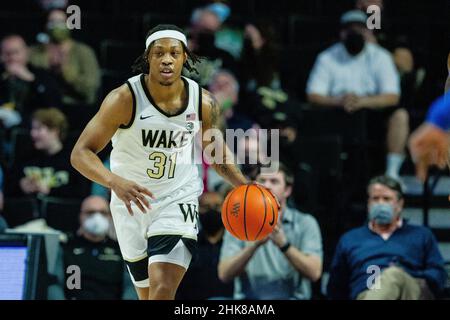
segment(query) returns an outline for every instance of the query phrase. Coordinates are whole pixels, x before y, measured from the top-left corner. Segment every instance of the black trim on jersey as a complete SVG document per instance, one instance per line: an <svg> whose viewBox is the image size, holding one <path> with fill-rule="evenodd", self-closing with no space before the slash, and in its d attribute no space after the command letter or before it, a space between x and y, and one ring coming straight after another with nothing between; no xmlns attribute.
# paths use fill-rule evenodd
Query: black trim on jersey
<svg viewBox="0 0 450 320"><path fill-rule="evenodd" d="M186 101L184 106L178 111L174 114L170 114L166 112L157 105L154 101L146 85L145 80L145 74L141 74L140 81L143 89L147 98L152 105L161 113L167 117L172 117L177 116L185 112L189 104L189 97L190 99L189 90L190 87L188 81L182 77L181 78L184 82L187 95Z"/></svg>
<svg viewBox="0 0 450 320"><path fill-rule="evenodd" d="M136 99L134 91L132 88L131 83L130 85L129 81L126 81L126 83L131 92L132 96L133 106L132 112L132 116L129 123L125 125L123 124L122 124L118 127L122 129L126 129L130 128L134 121L135 116L136 112Z"/></svg>
<svg viewBox="0 0 450 320"><path fill-rule="evenodd" d="M199 83L198 85L199 89L199 100L198 113L199 121L202 121L202 88Z"/></svg>
<svg viewBox="0 0 450 320"><path fill-rule="evenodd" d="M129 271L132 275L135 281L140 281L148 279L148 257L146 257L138 261L132 262L130 262L125 260L125 262L129 269Z"/></svg>

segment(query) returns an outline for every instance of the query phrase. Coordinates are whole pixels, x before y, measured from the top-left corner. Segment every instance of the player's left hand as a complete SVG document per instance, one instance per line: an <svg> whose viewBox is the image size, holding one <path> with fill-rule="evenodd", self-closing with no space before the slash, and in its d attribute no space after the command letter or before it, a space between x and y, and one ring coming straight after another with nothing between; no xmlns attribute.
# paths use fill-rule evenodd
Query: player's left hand
<svg viewBox="0 0 450 320"><path fill-rule="evenodd" d="M281 225L279 224L277 224L272 232L269 236L271 240L272 240L274 244L281 248L283 246L287 243L287 238L283 229Z"/></svg>

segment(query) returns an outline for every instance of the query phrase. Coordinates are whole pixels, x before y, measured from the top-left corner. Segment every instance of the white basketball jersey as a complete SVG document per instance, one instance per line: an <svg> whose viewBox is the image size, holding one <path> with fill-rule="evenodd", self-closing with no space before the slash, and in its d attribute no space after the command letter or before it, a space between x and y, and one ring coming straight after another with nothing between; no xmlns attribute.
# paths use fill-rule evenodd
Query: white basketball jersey
<svg viewBox="0 0 450 320"><path fill-rule="evenodd" d="M199 196L203 189L202 180L199 175L198 168L194 161L194 153L195 135L200 130L201 112L201 88L194 80L182 77L188 92L187 104L176 114L170 116L157 106L145 84L145 75L142 74L128 79L127 83L133 95L133 116L129 124L118 129L112 139L112 150L110 159L111 171L122 177L135 182L149 189L159 199L168 196L182 187L189 185L189 191L194 196Z"/></svg>

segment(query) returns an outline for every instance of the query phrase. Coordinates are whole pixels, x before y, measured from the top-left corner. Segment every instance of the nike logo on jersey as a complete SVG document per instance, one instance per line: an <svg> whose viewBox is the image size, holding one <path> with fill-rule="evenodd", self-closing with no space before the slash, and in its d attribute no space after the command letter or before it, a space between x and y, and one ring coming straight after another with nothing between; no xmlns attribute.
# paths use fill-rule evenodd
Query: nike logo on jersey
<svg viewBox="0 0 450 320"><path fill-rule="evenodd" d="M189 137L192 133L192 131L184 131L150 130L146 130L142 129L142 143L144 147L147 146L151 148L181 148L185 146L189 143Z"/></svg>
<svg viewBox="0 0 450 320"><path fill-rule="evenodd" d="M145 116L145 117L141 115L140 118L140 120L144 120L148 118L155 116L153 115Z"/></svg>

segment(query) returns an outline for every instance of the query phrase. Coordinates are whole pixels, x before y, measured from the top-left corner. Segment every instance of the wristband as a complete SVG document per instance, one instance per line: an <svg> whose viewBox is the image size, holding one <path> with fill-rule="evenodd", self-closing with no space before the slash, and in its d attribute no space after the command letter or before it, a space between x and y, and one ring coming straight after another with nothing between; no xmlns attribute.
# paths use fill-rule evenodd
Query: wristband
<svg viewBox="0 0 450 320"><path fill-rule="evenodd" d="M288 240L288 242L286 244L281 247L280 246L280 251L284 253L290 248L291 244Z"/></svg>

